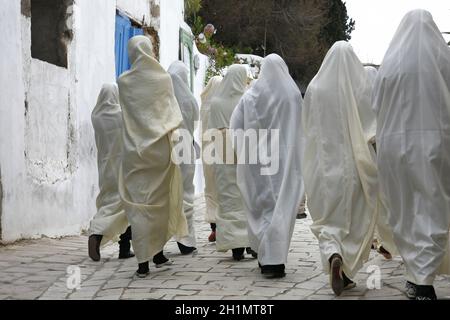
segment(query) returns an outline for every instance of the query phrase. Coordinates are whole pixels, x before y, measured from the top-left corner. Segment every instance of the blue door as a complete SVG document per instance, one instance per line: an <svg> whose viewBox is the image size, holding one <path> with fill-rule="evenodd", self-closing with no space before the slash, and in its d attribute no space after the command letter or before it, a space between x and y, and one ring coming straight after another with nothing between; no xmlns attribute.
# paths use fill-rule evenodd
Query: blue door
<svg viewBox="0 0 450 320"><path fill-rule="evenodd" d="M127 47L129 39L137 35L144 35L143 29L132 26L131 22L129 18L117 12L116 19L115 44L116 75L117 78L124 72L130 69L130 65L128 55L128 51Z"/></svg>

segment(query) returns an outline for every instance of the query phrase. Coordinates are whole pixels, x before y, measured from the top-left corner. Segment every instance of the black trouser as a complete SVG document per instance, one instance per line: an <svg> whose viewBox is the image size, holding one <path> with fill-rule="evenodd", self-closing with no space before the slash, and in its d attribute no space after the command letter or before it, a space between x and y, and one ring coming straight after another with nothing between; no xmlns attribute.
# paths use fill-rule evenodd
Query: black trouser
<svg viewBox="0 0 450 320"><path fill-rule="evenodd" d="M120 251L124 252L128 252L130 250L131 246L132 234L131 230L131 226L130 225L122 235L120 235L119 245L120 247Z"/></svg>

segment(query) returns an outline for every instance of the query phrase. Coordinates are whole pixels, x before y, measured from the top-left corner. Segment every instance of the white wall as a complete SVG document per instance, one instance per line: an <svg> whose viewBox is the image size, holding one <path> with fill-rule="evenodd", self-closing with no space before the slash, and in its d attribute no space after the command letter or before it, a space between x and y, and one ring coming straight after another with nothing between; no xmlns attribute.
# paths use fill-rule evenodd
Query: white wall
<svg viewBox="0 0 450 320"><path fill-rule="evenodd" d="M21 15L20 1L0 0L0 28L3 32L0 42L0 159L1 184L4 192L0 210L1 242L6 243L25 238L52 237L79 234L81 230L86 229L92 216L96 213L95 202L98 190L95 140L90 117L102 84L115 81L115 65L114 48L116 3L123 10L138 20L144 15L150 20L150 6L148 0L80 0L75 0L72 17L74 37L68 49L68 69L62 68L31 58L31 20ZM161 19L164 23L161 27L160 33L162 62L165 67L178 58L178 45L179 23L174 23L174 19L183 20L184 0L155 0L161 4Z"/></svg>
<svg viewBox="0 0 450 320"><path fill-rule="evenodd" d="M151 19L150 12L150 4L149 0L117 0L117 8L125 12L130 15L137 20L141 22L145 14L145 24L149 24ZM171 0L161 0L164 1L173 1Z"/></svg>
<svg viewBox="0 0 450 320"><path fill-rule="evenodd" d="M178 60L179 56L179 34L180 26L184 20L184 0L160 0L160 38L161 42L160 47L160 63L166 70L172 62Z"/></svg>
<svg viewBox="0 0 450 320"><path fill-rule="evenodd" d="M73 10L73 22L74 38L69 47L69 64L67 70L30 57L31 42L30 19L21 15L20 1L0 0L0 26L4 33L0 40L0 89L0 164L3 193L1 216L2 242L9 242L22 238L35 238L44 235L49 237L77 234L87 226L95 211L95 200L97 193L97 179L96 150L90 116L102 83L115 81L115 70L114 47L116 2L109 0L76 0ZM139 17L151 15L147 0L117 0L124 10ZM29 109L24 108L26 99Z"/></svg>

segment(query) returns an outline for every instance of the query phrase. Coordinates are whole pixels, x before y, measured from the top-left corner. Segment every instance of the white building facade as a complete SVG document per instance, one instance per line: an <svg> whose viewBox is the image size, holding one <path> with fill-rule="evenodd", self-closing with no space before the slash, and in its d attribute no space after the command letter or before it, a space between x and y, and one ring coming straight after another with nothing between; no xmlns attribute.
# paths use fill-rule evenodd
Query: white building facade
<svg viewBox="0 0 450 320"><path fill-rule="evenodd" d="M0 167L0 243L8 243L21 239L38 238L42 236L55 237L78 234L88 227L89 221L96 212L95 201L98 190L98 184L95 142L91 119L91 113L102 85L116 80L117 50L117 25L118 13L130 19L133 28L154 30L159 38L159 52L161 63L165 68L180 57L180 29L186 29L183 19L184 0L0 0L0 27L4 31L0 41ZM48 5L55 1L59 4L49 9Z"/></svg>

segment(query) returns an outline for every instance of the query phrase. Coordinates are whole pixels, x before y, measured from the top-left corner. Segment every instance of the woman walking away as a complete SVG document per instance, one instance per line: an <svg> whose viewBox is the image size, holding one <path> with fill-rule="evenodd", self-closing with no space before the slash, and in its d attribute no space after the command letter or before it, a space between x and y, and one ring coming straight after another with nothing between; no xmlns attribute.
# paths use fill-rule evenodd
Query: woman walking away
<svg viewBox="0 0 450 320"><path fill-rule="evenodd" d="M244 93L247 85L247 72L244 66L240 65L232 65L228 70L218 89L217 94L212 98L210 116L208 123L208 127L215 130L218 137L214 140L215 151L219 156L221 163L214 165L215 179L219 209L217 219L216 247L218 251L225 252L231 249L233 253L233 258L238 261L244 258L245 249L249 247L249 243L247 229L247 218L244 210L242 197L238 188L236 178L236 158L232 145L229 130L231 116L240 99ZM248 252L253 253L249 248Z"/></svg>
<svg viewBox="0 0 450 320"><path fill-rule="evenodd" d="M450 263L448 254L450 218L450 51L430 13L423 10L415 10L407 14L402 21L385 56L375 83L374 102L378 124L377 135L378 165L380 172L380 182L388 203L390 224L393 228L395 242L405 264L407 275L407 296L412 299L437 299L433 285L436 274L450 274Z"/></svg>
<svg viewBox="0 0 450 320"><path fill-rule="evenodd" d="M96 105L91 116L93 126L95 133L95 138L97 149L99 188L100 190L96 200L97 212L90 224L90 236L88 242L88 253L92 260L96 261L100 261L100 247L106 244L110 241L119 241L119 259L125 259L135 257L131 249L131 232L118 189L118 173L120 168L122 152L122 130L123 124L121 108L119 104L119 96L117 84L105 84L102 88Z"/></svg>
<svg viewBox="0 0 450 320"><path fill-rule="evenodd" d="M211 233L208 238L209 242L216 242L216 220L218 208L217 191L215 188L215 181L213 165L207 164L202 151L203 169L205 184L205 188L204 192L206 204L205 219L211 226ZM204 139L205 133L208 128L208 122L210 114L211 101L215 94L223 78L219 76L214 76L209 81L201 95L201 104L202 102L200 113L201 123L202 149L203 151L212 143Z"/></svg>
<svg viewBox="0 0 450 320"><path fill-rule="evenodd" d="M187 220L189 236L176 239L180 252L184 255L190 254L196 251L196 239L194 223L194 203L195 189L193 181L195 172L195 155L196 151L194 147L195 143L194 138L195 122L199 120L199 112L197 103L189 88L188 71L184 63L180 61L176 61L169 67L168 72L172 79L175 95L183 117L183 122L181 128L185 129L189 135L189 141L182 141L186 146L186 150L190 149L190 156L189 163L181 163L180 167L183 179L183 210Z"/></svg>
<svg viewBox="0 0 450 320"><path fill-rule="evenodd" d="M301 126L301 117L302 99L300 91L289 73L288 67L281 57L273 53L263 60L260 76L257 82L242 98L231 119L231 129L240 131L234 131L237 141L237 153L239 159L250 159L253 155L268 154L268 145L277 146L278 150L271 150L271 161L278 163L277 171L264 173L266 165L245 163L239 163L237 170L237 182L244 200L248 221L248 230L250 245L257 253L262 274L270 278L280 278L285 276L285 266L299 206L304 194L304 190L301 172L302 147L303 141ZM268 137L267 142L257 141L254 146L246 145L245 136L250 136L250 132L258 132L260 140L262 130L266 131Z"/></svg>
<svg viewBox="0 0 450 320"><path fill-rule="evenodd" d="M175 97L170 76L152 56L152 45L150 39L144 36L134 36L128 43L129 58L132 65L131 69L120 77L118 81L121 105L123 110L124 128L123 134L124 148L124 154L119 179L119 189L128 219L131 225L133 233L133 245L139 265L137 273L138 277L146 277L149 272L149 261L152 257L157 267L171 262L162 253L163 247L172 236L185 237L188 233L186 219L182 211L182 181L180 168L171 161L172 132L181 126L183 120L180 109Z"/></svg>
<svg viewBox="0 0 450 320"><path fill-rule="evenodd" d="M343 291L354 287L355 283L351 280L369 257L377 215L378 191L376 165L361 123L359 110L370 108L370 102L363 93L366 76L363 66L349 43L341 41L334 44L327 54L319 71L307 89L303 109L302 120L305 137L305 149L302 164L309 209L313 222L311 229L319 241L324 271L330 274L331 287L338 297Z"/></svg>

